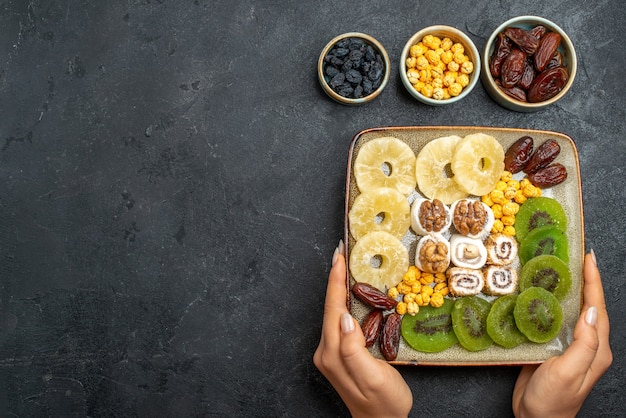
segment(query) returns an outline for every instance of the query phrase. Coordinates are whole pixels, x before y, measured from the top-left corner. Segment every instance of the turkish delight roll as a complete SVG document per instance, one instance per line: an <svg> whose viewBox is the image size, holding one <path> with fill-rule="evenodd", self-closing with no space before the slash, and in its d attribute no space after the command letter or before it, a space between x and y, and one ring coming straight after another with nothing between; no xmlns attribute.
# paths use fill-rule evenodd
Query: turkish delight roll
<svg viewBox="0 0 626 418"><path fill-rule="evenodd" d="M485 282L483 292L489 295L498 296L502 296L515 293L518 288L518 277L517 270L513 268L505 266L488 266L484 271L484 280Z"/></svg>
<svg viewBox="0 0 626 418"><path fill-rule="evenodd" d="M448 287L451 295L460 297L465 296L475 295L481 292L484 286L484 278L481 270L472 269L457 267L451 267L446 272L446 276L448 280Z"/></svg>

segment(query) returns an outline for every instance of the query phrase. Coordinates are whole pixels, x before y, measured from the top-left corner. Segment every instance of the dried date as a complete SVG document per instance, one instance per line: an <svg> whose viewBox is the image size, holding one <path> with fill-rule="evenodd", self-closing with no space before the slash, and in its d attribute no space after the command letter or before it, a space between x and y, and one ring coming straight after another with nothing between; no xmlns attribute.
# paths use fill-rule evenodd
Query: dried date
<svg viewBox="0 0 626 418"><path fill-rule="evenodd" d="M534 143L533 138L529 136L524 136L520 138L507 149L504 160L505 170L509 171L514 174L522 171L530 159L533 151Z"/></svg>
<svg viewBox="0 0 626 418"><path fill-rule="evenodd" d="M566 67L564 58L558 49L561 43L562 38L560 34L549 31L544 25L538 25L529 30L513 27L508 27L498 34L494 41L494 48L489 60L489 71L498 87L503 93L519 101L533 103L546 101L558 94L565 86L569 78L569 73ZM521 59L522 54L526 55L525 60Z"/></svg>
<svg viewBox="0 0 626 418"><path fill-rule="evenodd" d="M557 51L552 58L548 64L547 63L546 69L557 68L555 67L563 66L564 64L564 59L562 55L559 51Z"/></svg>
<svg viewBox="0 0 626 418"><path fill-rule="evenodd" d="M551 164L560 153L560 146L556 140L549 139L537 148L530 158L523 171L527 174L535 172Z"/></svg>
<svg viewBox="0 0 626 418"><path fill-rule="evenodd" d="M556 52L560 44L561 40L561 35L557 33L553 32L548 32L541 38L540 43L533 57L534 61L534 65L536 69L540 72L544 70Z"/></svg>
<svg viewBox="0 0 626 418"><path fill-rule="evenodd" d="M504 93L513 98L519 101L523 102L527 102L526 96L526 92L521 88L517 86L515 86L511 88L506 88L501 84L500 80L496 80L496 84Z"/></svg>
<svg viewBox="0 0 626 418"><path fill-rule="evenodd" d="M378 340L383 323L383 312L378 309L372 311L367 315L362 324L362 329L365 339L365 346L369 348Z"/></svg>
<svg viewBox="0 0 626 418"><path fill-rule="evenodd" d="M545 26L541 25L538 25L536 26L530 30L530 32L535 38L540 39L541 39L543 35L547 32L547 28Z"/></svg>
<svg viewBox="0 0 626 418"><path fill-rule="evenodd" d="M401 316L394 312L387 316L380 337L380 348L383 355L388 362L396 359L398 353L401 333Z"/></svg>
<svg viewBox="0 0 626 418"><path fill-rule="evenodd" d="M524 72L526 57L526 53L518 49L513 49L502 63L501 70L501 81L504 88L513 88L520 80Z"/></svg>
<svg viewBox="0 0 626 418"><path fill-rule="evenodd" d="M353 285L352 290L353 293L357 298L371 307L377 309L387 310L395 308L397 301L393 299L370 284L362 282L358 282Z"/></svg>
<svg viewBox="0 0 626 418"><path fill-rule="evenodd" d="M530 58L525 61L525 65L523 73L518 83L518 86L526 91L528 89L534 80L536 74L535 69L533 63Z"/></svg>
<svg viewBox="0 0 626 418"><path fill-rule="evenodd" d="M502 63L511 51L511 40L502 33L498 33L497 37L492 54L490 60L490 72L493 77L496 78L500 77L500 72Z"/></svg>
<svg viewBox="0 0 626 418"><path fill-rule="evenodd" d="M531 56L535 52L539 45L539 39L533 35L530 31L520 28L508 27L504 30L504 34L523 51Z"/></svg>
<svg viewBox="0 0 626 418"><path fill-rule="evenodd" d="M566 180L568 174L566 168L562 164L558 163L553 164L527 175L529 179L535 186L542 188L546 188L554 186L561 183Z"/></svg>
<svg viewBox="0 0 626 418"><path fill-rule="evenodd" d="M549 99L557 95L564 87L569 79L569 75L567 69L561 66L545 70L537 75L527 93L527 98L529 102L541 102Z"/></svg>

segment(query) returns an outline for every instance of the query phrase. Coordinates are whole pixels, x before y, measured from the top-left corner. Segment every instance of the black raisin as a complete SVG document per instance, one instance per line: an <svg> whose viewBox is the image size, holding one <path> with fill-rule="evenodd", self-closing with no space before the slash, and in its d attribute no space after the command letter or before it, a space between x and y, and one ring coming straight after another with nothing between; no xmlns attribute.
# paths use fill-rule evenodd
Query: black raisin
<svg viewBox="0 0 626 418"><path fill-rule="evenodd" d="M372 82L368 78L364 78L362 82L363 92L367 95L371 94L374 91Z"/></svg>
<svg viewBox="0 0 626 418"><path fill-rule="evenodd" d="M362 80L362 76L360 72L354 69L350 69L352 70L347 71L345 75L345 79L350 82L354 84L360 84Z"/></svg>
<svg viewBox="0 0 626 418"><path fill-rule="evenodd" d="M344 60L340 58L333 56L330 61L331 64L338 67L342 66L344 62Z"/></svg>
<svg viewBox="0 0 626 418"><path fill-rule="evenodd" d="M336 47L341 48L346 48L349 46L350 42L350 38L345 38L340 40L336 43Z"/></svg>
<svg viewBox="0 0 626 418"><path fill-rule="evenodd" d="M336 56L342 58L349 54L349 52L350 52L348 48L334 48L333 53Z"/></svg>
<svg viewBox="0 0 626 418"><path fill-rule="evenodd" d="M345 82L345 74L340 72L333 77L329 83L331 87L331 88L335 88L341 85Z"/></svg>
<svg viewBox="0 0 626 418"><path fill-rule="evenodd" d="M340 72L337 68L331 65L327 65L325 68L325 74L332 78L333 77Z"/></svg>
<svg viewBox="0 0 626 418"><path fill-rule="evenodd" d="M385 66L381 55L377 53L374 47L359 38L346 38L337 42L324 59L327 64L324 70L325 74L332 79L327 84L338 94L345 97L360 98L373 93L381 84Z"/></svg>
<svg viewBox="0 0 626 418"><path fill-rule="evenodd" d="M349 54L349 59L353 61L360 60L363 56L364 55L362 51L361 53L361 50L351 50Z"/></svg>
<svg viewBox="0 0 626 418"><path fill-rule="evenodd" d="M369 72L368 71L368 76L370 80L375 81L381 78L382 74L383 71L382 66L379 62L374 62L376 63L373 63Z"/></svg>
<svg viewBox="0 0 626 418"><path fill-rule="evenodd" d="M349 84L344 84L337 89L337 93L345 97L350 97L352 94L354 90Z"/></svg>
<svg viewBox="0 0 626 418"><path fill-rule="evenodd" d="M354 89L353 96L355 98L361 98L363 95L364 88L360 85L357 85Z"/></svg>
<svg viewBox="0 0 626 418"><path fill-rule="evenodd" d="M357 38L351 38L350 41L349 47L347 47L351 50L359 49L363 44L363 41Z"/></svg>

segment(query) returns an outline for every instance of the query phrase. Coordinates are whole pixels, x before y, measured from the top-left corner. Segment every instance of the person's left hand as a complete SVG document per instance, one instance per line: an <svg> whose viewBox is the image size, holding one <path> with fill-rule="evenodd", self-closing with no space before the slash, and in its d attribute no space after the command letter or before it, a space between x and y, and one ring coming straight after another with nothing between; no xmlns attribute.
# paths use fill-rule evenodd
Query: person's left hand
<svg viewBox="0 0 626 418"><path fill-rule="evenodd" d="M333 265L330 272L324 309L324 315L321 339L313 358L314 364L330 382L346 404L353 417L406 417L411 409L413 400L411 391L399 372L385 361L374 358L365 347L365 340L360 326L349 313L346 304L346 266L343 246L341 242L333 257Z"/></svg>

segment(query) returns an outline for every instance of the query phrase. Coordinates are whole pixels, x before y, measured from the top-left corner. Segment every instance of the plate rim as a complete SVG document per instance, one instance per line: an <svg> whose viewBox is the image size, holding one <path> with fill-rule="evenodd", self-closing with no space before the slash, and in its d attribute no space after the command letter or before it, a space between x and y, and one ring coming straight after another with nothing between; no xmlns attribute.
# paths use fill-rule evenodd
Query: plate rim
<svg viewBox="0 0 626 418"><path fill-rule="evenodd" d="M556 131L532 128L495 127L491 126L456 125L435 125L431 126L423 125L418 126L404 125L391 125L387 126L371 127L357 132L351 139L348 152L345 182L344 215L344 231L343 236L345 249L346 271L345 283L346 289L346 307L352 315L351 304L350 277L349 263L350 237L348 216L350 201L350 191L352 176L352 164L354 156L355 146L361 137L367 134L391 131L443 131L458 130L480 132L489 134L499 132L523 134L531 136L535 134L557 136L561 139L567 141L572 148L575 165L577 183L575 188L578 192L576 201L580 210L580 217L579 221L580 235L577 239L580 245L582 258L577 263L582 275L585 254L584 203L582 193L582 182L580 170L580 162L578 148L572 137L565 133ZM449 361L427 360L423 361L413 360L388 360L380 359L392 365L409 366L443 366L447 367L470 366L517 366L541 364L546 360L492 361ZM584 280L581 280L579 298L579 314L582 310L583 304ZM433 136L433 141L438 136Z"/></svg>

